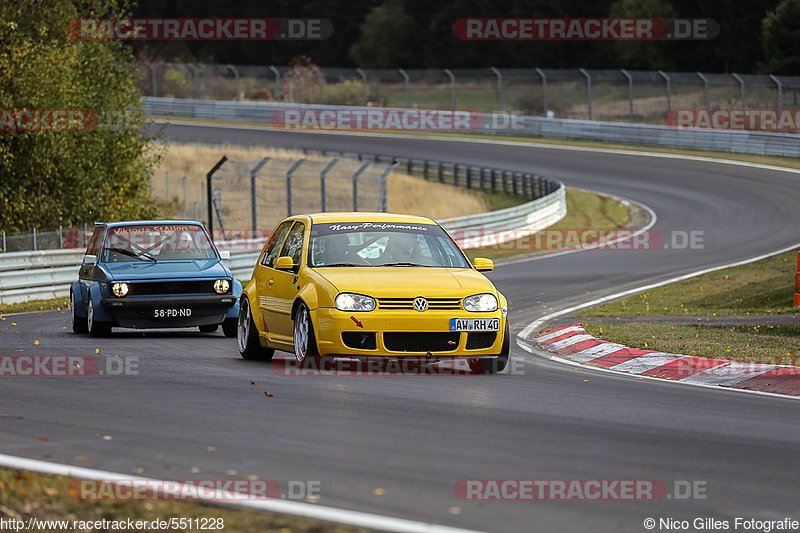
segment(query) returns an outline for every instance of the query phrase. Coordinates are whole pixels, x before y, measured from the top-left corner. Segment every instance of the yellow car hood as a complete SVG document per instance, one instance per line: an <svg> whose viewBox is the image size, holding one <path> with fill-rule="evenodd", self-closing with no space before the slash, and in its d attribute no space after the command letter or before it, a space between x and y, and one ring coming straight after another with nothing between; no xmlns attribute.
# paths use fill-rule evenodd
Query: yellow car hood
<svg viewBox="0 0 800 533"><path fill-rule="evenodd" d="M319 268L315 271L333 284L339 292L354 292L376 297L463 297L482 292L496 293L494 286L484 275L471 269L464 269L429 267L332 267L330 268Z"/></svg>

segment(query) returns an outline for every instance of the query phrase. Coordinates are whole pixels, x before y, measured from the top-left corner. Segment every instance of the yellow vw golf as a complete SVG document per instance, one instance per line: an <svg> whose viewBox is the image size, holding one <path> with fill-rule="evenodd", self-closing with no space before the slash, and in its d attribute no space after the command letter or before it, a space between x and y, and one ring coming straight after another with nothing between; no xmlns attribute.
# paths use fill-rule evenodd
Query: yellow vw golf
<svg viewBox="0 0 800 533"><path fill-rule="evenodd" d="M294 353L300 363L311 357L316 364L333 357L359 358L415 358L432 362L465 357L474 373L491 373L502 370L508 363L509 339L506 299L481 272L493 269L492 260L476 258L472 265L442 226L427 218L381 213L326 213L288 217L277 226L261 251L250 282L242 292L238 322L238 348L244 359L271 360L276 349Z"/></svg>

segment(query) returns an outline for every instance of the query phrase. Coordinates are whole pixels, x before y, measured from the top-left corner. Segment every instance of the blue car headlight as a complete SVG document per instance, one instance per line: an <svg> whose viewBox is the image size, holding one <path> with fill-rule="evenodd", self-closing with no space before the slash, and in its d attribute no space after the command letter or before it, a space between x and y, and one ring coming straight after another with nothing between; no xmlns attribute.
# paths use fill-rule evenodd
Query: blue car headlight
<svg viewBox="0 0 800 533"><path fill-rule="evenodd" d="M127 295L129 291L129 287L127 283L121 282L116 282L118 283L113 283L111 287L113 294L117 297L121 298Z"/></svg>

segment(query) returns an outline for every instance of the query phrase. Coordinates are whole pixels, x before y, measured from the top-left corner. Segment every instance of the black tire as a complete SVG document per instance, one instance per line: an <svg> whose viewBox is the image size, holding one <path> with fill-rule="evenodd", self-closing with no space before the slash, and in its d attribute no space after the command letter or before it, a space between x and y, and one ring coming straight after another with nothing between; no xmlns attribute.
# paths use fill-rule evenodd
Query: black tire
<svg viewBox="0 0 800 533"><path fill-rule="evenodd" d="M202 325L198 326L200 332L205 333L213 333L217 331L219 327L219 324L214 324L212 325Z"/></svg>
<svg viewBox="0 0 800 533"><path fill-rule="evenodd" d="M315 364L315 368L319 368L320 358L314 332L313 326L307 306L301 302L298 307L294 317L293 339L294 343L294 351L296 359L302 364L306 362Z"/></svg>
<svg viewBox="0 0 800 533"><path fill-rule="evenodd" d="M246 360L250 360L271 361L275 353L274 349L265 348L260 345L258 332L251 314L250 305L247 298L243 297L240 302L239 316L237 320L237 344L242 358Z"/></svg>
<svg viewBox="0 0 800 533"><path fill-rule="evenodd" d="M501 372L507 367L509 359L510 343L509 326L506 320L504 338L500 353L496 359L470 359L469 364L470 370L472 374L493 374Z"/></svg>
<svg viewBox="0 0 800 533"><path fill-rule="evenodd" d="M94 320L94 307L90 294L87 309L87 327L90 337L107 337L111 332L111 324L107 322L103 322Z"/></svg>
<svg viewBox="0 0 800 533"><path fill-rule="evenodd" d="M76 314L75 302L74 304L72 290L70 290L70 309L72 317L72 331L75 333L84 333L88 332L87 319L86 317L78 317Z"/></svg>
<svg viewBox="0 0 800 533"><path fill-rule="evenodd" d="M225 337L230 338L237 337L238 333L238 318L226 318L222 324L223 333Z"/></svg>

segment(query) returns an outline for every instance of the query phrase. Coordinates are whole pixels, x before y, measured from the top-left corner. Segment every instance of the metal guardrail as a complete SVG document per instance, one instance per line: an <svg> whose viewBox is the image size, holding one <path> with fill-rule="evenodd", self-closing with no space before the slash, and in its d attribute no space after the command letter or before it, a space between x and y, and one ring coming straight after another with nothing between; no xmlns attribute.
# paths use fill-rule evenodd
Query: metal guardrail
<svg viewBox="0 0 800 533"><path fill-rule="evenodd" d="M7 304L69 296L69 287L77 278L77 274L84 252L83 250L53 250L0 254L0 268L3 272L0 282L0 304ZM447 219L440 221L449 231L478 230L484 231L503 230L514 230L510 233L519 237L519 231L542 229L560 220L566 213L565 187L554 179L555 190L536 200L517 206L492 212ZM231 249L231 259L225 262L236 279L249 281L263 242L257 241L234 241L216 243L220 249ZM498 231L501 239L504 232Z"/></svg>
<svg viewBox="0 0 800 533"><path fill-rule="evenodd" d="M438 222L450 232L462 248L467 249L477 247L491 235L492 241L499 244L508 242L548 227L561 220L567 213L565 188L563 184L559 184L558 188L553 192L536 200L520 205L484 214L471 215L440 220Z"/></svg>
<svg viewBox="0 0 800 533"><path fill-rule="evenodd" d="M483 114L483 126L470 132L475 133L531 136L555 138L592 140L673 148L795 157L800 157L800 135L752 131L678 129L660 125L605 122L525 116L512 121L509 115ZM153 116L169 116L177 118L193 118L271 124L273 112L290 108L296 109L345 109L341 106L197 100L145 97L141 100L144 113ZM368 108L383 111L388 108Z"/></svg>

